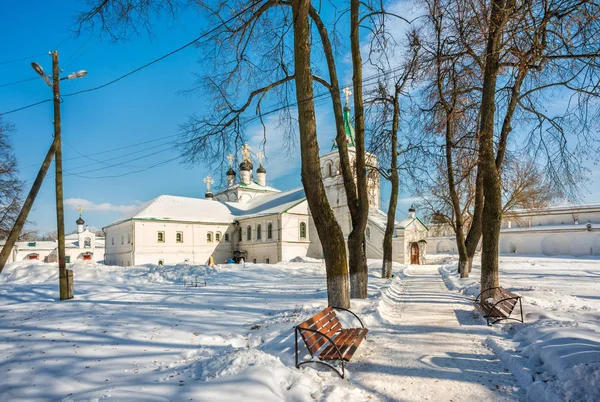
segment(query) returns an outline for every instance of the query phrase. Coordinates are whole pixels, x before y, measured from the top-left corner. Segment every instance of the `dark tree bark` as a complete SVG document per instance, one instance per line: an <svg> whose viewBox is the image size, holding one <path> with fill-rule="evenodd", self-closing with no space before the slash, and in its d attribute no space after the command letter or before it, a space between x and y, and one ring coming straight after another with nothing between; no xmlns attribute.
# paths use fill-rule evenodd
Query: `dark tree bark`
<svg viewBox="0 0 600 402"><path fill-rule="evenodd" d="M383 242L383 253L382 278L388 279L392 278L393 244L393 236L395 228L395 217L399 188L398 157L398 141L397 136L399 128L400 112L400 106L399 102L400 90L399 86L396 86L393 105L392 129L390 135L391 158L390 175L391 190L387 214L386 225Z"/></svg>
<svg viewBox="0 0 600 402"><path fill-rule="evenodd" d="M365 233L369 210L369 206L365 152L365 133L364 110L362 87L363 76L362 71L362 58L360 48L360 40L359 31L360 27L359 16L360 0L351 0L351 33L350 37L353 69L353 90L355 116L356 164L357 214L352 217L352 230L348 238L348 246L350 258L350 278L351 298L366 298L368 286L368 271L365 252Z"/></svg>
<svg viewBox="0 0 600 402"><path fill-rule="evenodd" d="M302 180L306 193L307 199L326 258L326 263L329 305L349 308L350 304L348 296L348 275L346 261L345 245L341 229L327 200L322 178L320 166L319 149L317 141L313 93L313 78L311 70L311 60L309 39L310 35L308 20L310 0L300 0L293 3L294 43L294 58L296 81L296 94L298 105L298 116L302 162Z"/></svg>
<svg viewBox="0 0 600 402"><path fill-rule="evenodd" d="M494 136L494 121L496 85L500 67L499 55L501 50L503 30L506 23L509 10L515 4L510 0L492 0L491 5L485 59L485 66L483 78L482 98L480 108L481 114L479 141L481 149L481 158L479 162L479 167L482 171L484 200L485 200L482 213L482 238L482 249L481 290L499 286L498 269L498 247L502 216L501 189L500 175L495 161Z"/></svg>

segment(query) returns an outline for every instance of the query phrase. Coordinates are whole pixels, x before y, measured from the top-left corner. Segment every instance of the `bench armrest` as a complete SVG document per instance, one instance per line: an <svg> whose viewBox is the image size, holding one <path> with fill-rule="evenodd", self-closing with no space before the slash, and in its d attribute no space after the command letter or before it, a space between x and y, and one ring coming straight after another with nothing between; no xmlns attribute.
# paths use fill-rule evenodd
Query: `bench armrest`
<svg viewBox="0 0 600 402"><path fill-rule="evenodd" d="M294 327L298 332L303 331L307 331L316 333L326 338L329 343L334 346L335 349L340 357L340 361L343 358L340 350L330 337L320 331L308 328L303 328L299 326ZM305 339L305 343L306 345L306 341Z"/></svg>
<svg viewBox="0 0 600 402"><path fill-rule="evenodd" d="M361 324L362 328L366 328L365 327L362 321L356 314L349 310L344 308L334 306L330 306L333 308L337 310L340 310L348 312L354 316L359 322Z"/></svg>
<svg viewBox="0 0 600 402"><path fill-rule="evenodd" d="M491 290L498 289L502 288L499 285L498 287L494 287L483 290L475 299L475 302L478 302L481 296L485 293Z"/></svg>

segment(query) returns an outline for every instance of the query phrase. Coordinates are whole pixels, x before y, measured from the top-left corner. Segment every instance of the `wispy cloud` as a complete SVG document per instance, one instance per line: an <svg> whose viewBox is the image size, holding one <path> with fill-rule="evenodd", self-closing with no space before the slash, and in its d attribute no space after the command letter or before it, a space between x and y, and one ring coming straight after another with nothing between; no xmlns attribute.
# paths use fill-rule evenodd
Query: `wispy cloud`
<svg viewBox="0 0 600 402"><path fill-rule="evenodd" d="M139 203L131 205L117 205L109 203L100 203L98 204L86 199L78 198L69 198L64 201L64 204L68 207L78 208L76 207L81 206L87 211L108 212L115 212L128 213L134 210L139 207Z"/></svg>

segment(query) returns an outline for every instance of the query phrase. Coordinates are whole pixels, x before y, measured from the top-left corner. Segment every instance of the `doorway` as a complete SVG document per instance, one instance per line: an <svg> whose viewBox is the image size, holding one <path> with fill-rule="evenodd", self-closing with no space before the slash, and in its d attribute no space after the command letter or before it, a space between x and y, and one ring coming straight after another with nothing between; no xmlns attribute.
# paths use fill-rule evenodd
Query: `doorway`
<svg viewBox="0 0 600 402"><path fill-rule="evenodd" d="M416 242L412 242L410 245L410 264L415 265L419 265L420 263L419 244Z"/></svg>

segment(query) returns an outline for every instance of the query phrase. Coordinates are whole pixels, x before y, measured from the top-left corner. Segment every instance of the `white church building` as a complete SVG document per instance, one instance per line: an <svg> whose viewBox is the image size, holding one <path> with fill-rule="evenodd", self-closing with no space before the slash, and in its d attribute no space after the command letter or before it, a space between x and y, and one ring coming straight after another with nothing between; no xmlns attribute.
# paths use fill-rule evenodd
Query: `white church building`
<svg viewBox="0 0 600 402"><path fill-rule="evenodd" d="M103 261L105 252L105 245L104 238L98 238L87 226L84 228L85 222L80 215L76 222L77 226L77 232L65 236L65 255L66 263L87 262L99 262ZM37 260L45 262L58 262L58 243L55 239L54 241L20 241L15 243L12 252L9 256L8 262L13 262L27 260ZM0 247L4 244L0 242Z"/></svg>
<svg viewBox="0 0 600 402"><path fill-rule="evenodd" d="M258 152L259 166L254 174L249 148L246 144L242 151L239 182L233 167L233 155L229 156L230 166L226 176L227 187L213 194L210 190L211 178L206 177L207 191L204 199L166 195L162 195L144 204L134 212L103 228L106 235L106 264L126 266L144 264L208 263L212 259L218 264L232 259L258 263L274 263L300 257L323 258L323 252L302 187L287 191L281 191L267 185L266 170L262 164L262 155ZM428 228L416 216L412 207L407 218L397 223L393 240L393 259L402 263L424 263ZM334 146L331 151L321 156L322 175L328 199L346 238L352 229L340 170L338 149ZM382 245L387 215L379 209L380 185L378 175L369 175L368 185L370 210L366 232L366 249L368 258L382 258ZM355 164L354 130L350 122L350 108L345 104L344 117L351 164ZM377 157L368 154L368 165L376 167Z"/></svg>

